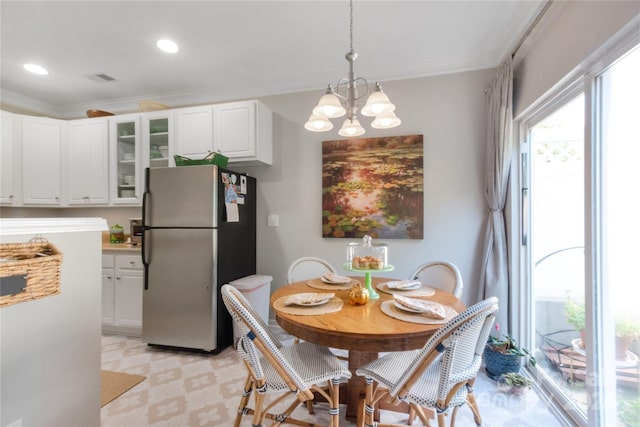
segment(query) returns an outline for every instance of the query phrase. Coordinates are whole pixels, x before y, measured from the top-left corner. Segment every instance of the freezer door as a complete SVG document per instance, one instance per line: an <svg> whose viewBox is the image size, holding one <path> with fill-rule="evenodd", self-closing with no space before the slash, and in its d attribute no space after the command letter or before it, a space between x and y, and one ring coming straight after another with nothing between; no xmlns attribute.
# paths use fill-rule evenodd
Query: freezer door
<svg viewBox="0 0 640 427"><path fill-rule="evenodd" d="M153 344L198 349L209 351L213 350L218 346L217 325L216 325L219 308L216 265L217 229L154 229L146 232L146 254L149 264L146 278L148 287L143 293L143 342Z"/></svg>
<svg viewBox="0 0 640 427"><path fill-rule="evenodd" d="M145 192L145 225L153 227L218 227L217 220L218 216L217 205L219 183L218 168L214 165L164 168L151 168L147 170L148 177Z"/></svg>

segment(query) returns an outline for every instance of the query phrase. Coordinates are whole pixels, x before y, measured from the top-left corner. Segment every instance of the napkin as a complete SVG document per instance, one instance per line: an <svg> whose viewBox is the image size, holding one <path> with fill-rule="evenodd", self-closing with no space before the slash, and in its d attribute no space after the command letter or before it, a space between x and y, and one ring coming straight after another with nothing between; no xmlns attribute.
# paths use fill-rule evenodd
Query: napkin
<svg viewBox="0 0 640 427"><path fill-rule="evenodd" d="M394 281L386 282L386 285L388 289L397 289L416 288L420 286L421 286L421 282L417 280L401 280L399 281Z"/></svg>
<svg viewBox="0 0 640 427"><path fill-rule="evenodd" d="M334 297L335 293L301 293L291 295L285 300L284 304L287 305L297 304L298 305L308 305L321 302L326 301Z"/></svg>
<svg viewBox="0 0 640 427"><path fill-rule="evenodd" d="M339 284L340 283L350 283L351 279L347 277L343 276L340 276L332 272L326 272L322 277L326 282Z"/></svg>
<svg viewBox="0 0 640 427"><path fill-rule="evenodd" d="M441 304L434 302L394 295L394 301L398 303L400 306L405 307L411 310L419 312L430 318L441 320L445 319L446 317L445 309Z"/></svg>

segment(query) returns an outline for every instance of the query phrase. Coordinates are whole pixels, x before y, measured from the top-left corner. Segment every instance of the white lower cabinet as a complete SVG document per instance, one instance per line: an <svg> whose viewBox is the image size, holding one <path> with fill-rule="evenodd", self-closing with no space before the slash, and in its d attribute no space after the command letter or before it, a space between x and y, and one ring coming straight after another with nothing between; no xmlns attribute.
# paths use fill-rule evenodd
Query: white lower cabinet
<svg viewBox="0 0 640 427"><path fill-rule="evenodd" d="M143 285L143 268L140 255L118 255L104 254L102 270L102 331L134 336L140 336L142 332L142 307Z"/></svg>

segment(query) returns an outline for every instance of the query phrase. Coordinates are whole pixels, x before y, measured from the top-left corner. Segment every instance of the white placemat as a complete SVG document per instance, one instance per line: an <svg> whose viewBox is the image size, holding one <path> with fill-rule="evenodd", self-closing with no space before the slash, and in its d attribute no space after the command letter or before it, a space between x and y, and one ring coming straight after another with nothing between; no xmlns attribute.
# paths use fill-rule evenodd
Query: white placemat
<svg viewBox="0 0 640 427"><path fill-rule="evenodd" d="M357 281L353 279L350 283L340 284L334 284L323 282L321 279L317 278L313 279L307 281L306 284L311 287L316 289L325 290L343 290L350 289Z"/></svg>
<svg viewBox="0 0 640 427"><path fill-rule="evenodd" d="M284 305L289 295L278 298L273 305L275 310L283 313L297 315L320 315L340 311L343 306L343 301L338 297L331 298L326 304L314 306Z"/></svg>
<svg viewBox="0 0 640 427"><path fill-rule="evenodd" d="M393 300L383 301L380 307L383 313L393 318L413 323L426 324L444 324L458 314L451 306L443 305L445 312L445 319L435 319L427 317L425 315L418 313L411 313L400 309L396 307Z"/></svg>
<svg viewBox="0 0 640 427"><path fill-rule="evenodd" d="M435 290L433 288L423 285L417 289L411 290L389 289L387 286L387 282L381 282L376 285L376 288L382 292L389 294L395 294L403 296L412 297L426 297L431 296L435 294Z"/></svg>

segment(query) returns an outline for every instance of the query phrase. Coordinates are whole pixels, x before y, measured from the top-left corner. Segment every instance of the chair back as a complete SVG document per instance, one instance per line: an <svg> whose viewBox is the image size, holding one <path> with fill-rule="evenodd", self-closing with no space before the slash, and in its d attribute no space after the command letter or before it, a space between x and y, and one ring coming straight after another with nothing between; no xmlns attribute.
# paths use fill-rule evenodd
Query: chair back
<svg viewBox="0 0 640 427"><path fill-rule="evenodd" d="M304 382L287 361L280 350L283 346L241 292L231 285L226 284L221 287L222 300L242 334L237 345L237 349L257 383L265 382L265 370L272 367L293 392L299 390L306 394L310 393ZM271 367L262 365L261 354Z"/></svg>
<svg viewBox="0 0 640 427"><path fill-rule="evenodd" d="M475 378L480 367L484 349L498 310L498 299L493 296L468 308L441 327L428 341L402 375L399 381L390 391L391 395L402 399L430 365L439 359L438 398L444 401L454 385Z"/></svg>
<svg viewBox="0 0 640 427"><path fill-rule="evenodd" d="M463 282L460 271L454 264L447 261L436 261L426 263L421 265L412 272L409 277L410 280L418 280L424 285L444 290L452 294L457 298L461 298L463 291Z"/></svg>
<svg viewBox="0 0 640 427"><path fill-rule="evenodd" d="M318 257L302 257L293 261L290 265L288 270L287 279L289 284L303 280L322 276L325 273L330 272L337 273L337 270L327 261Z"/></svg>

